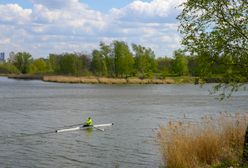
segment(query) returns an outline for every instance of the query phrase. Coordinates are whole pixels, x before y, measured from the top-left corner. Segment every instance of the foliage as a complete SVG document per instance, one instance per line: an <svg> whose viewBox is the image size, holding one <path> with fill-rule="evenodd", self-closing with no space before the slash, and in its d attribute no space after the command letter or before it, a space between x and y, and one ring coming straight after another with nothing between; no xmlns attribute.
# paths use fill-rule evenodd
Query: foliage
<svg viewBox="0 0 248 168"><path fill-rule="evenodd" d="M134 64L135 68L139 74L140 73L141 73L143 78L145 77L145 74L149 74L153 72L156 72L157 68L157 64L156 64L154 51L151 50L153 49L147 48L146 48L140 45L132 44L132 48L134 52L134 58L135 62Z"/></svg>
<svg viewBox="0 0 248 168"><path fill-rule="evenodd" d="M95 75L100 76L105 76L107 75L107 71L106 60L104 57L104 56L101 52L97 50L93 50L92 55L93 56L91 64L91 69Z"/></svg>
<svg viewBox="0 0 248 168"><path fill-rule="evenodd" d="M229 87L237 86L237 83L244 83L248 81L248 15L248 0L200 0L202 1L194 0L189 0L182 4L183 10L181 14L177 17L180 21L180 32L184 35L182 43L185 47L187 51L191 53L191 55L196 57L199 63L199 74L202 78L207 77L211 77L211 75L216 74L217 69L223 71L223 75L225 87Z"/></svg>
<svg viewBox="0 0 248 168"><path fill-rule="evenodd" d="M128 45L125 42L121 41L115 41L113 42L114 48L114 52L115 70L115 74L117 77L121 76L130 76L132 74L133 70L133 66L134 62L132 54L129 49Z"/></svg>
<svg viewBox="0 0 248 168"><path fill-rule="evenodd" d="M18 69L12 64L8 63L3 63L5 64L0 64L0 74L16 74L20 73Z"/></svg>
<svg viewBox="0 0 248 168"><path fill-rule="evenodd" d="M158 68L158 72L163 73L161 74L165 77L168 76L173 73L174 73L172 69L173 59L171 58L165 57L163 58L159 58L155 61L157 61Z"/></svg>
<svg viewBox="0 0 248 168"><path fill-rule="evenodd" d="M85 74L89 70L90 66L90 61L87 55L80 53L63 53L65 54L58 55L54 54L50 54L49 58L49 62L51 71L57 74L71 75L75 76L79 76Z"/></svg>
<svg viewBox="0 0 248 168"><path fill-rule="evenodd" d="M23 74L29 73L28 72L29 68L31 61L32 63L32 58L31 54L30 54L26 52L17 52L19 53L15 54L14 58L13 63L19 71Z"/></svg>
<svg viewBox="0 0 248 168"><path fill-rule="evenodd" d="M31 64L29 69L29 73L34 74L43 74L49 71L49 68L47 63L45 59L41 58L34 60Z"/></svg>
<svg viewBox="0 0 248 168"><path fill-rule="evenodd" d="M102 56L103 57L104 57L106 65L107 73L105 74L112 77L115 76L115 64L114 59L113 50L111 46L112 45L108 45L103 42L101 42L100 45L100 52Z"/></svg>
<svg viewBox="0 0 248 168"><path fill-rule="evenodd" d="M199 76L199 68L198 63L196 57L190 56L187 57L188 62L188 66L189 74L192 76Z"/></svg>
<svg viewBox="0 0 248 168"><path fill-rule="evenodd" d="M231 58L228 56L215 58L217 61L212 64L211 71L207 66L207 58L205 57L193 55L191 56L186 55L184 50L178 50L174 52L174 58L165 57L161 58L156 58L154 51L150 48L145 47L137 44L132 44L132 51L124 41L113 41L112 43L108 44L101 42L98 49L93 50L91 56L83 53L73 53L53 54L49 54L48 59L41 58L33 59L31 55L25 52L16 54L13 52L10 53L10 57L8 60L9 64L15 65L22 73L41 74L51 73L61 75L70 75L74 76L91 75L92 72L95 76L118 77L124 77L155 78L163 79L167 77L185 76L186 75L197 76L211 72L211 75L206 75L201 77L209 77L208 81L218 81L220 77L222 80L227 75L231 75L239 80L241 77L237 75L233 76L235 74L233 68L224 66L222 63L230 62Z"/></svg>
<svg viewBox="0 0 248 168"><path fill-rule="evenodd" d="M60 63L59 65L60 56L56 54L49 54L48 63L49 61L49 70L54 73L59 73L60 71Z"/></svg>
<svg viewBox="0 0 248 168"><path fill-rule="evenodd" d="M182 50L178 50L174 52L174 58L175 58L173 66L174 73L177 73L179 76L188 75L189 72L188 67L188 61L185 55L184 55Z"/></svg>

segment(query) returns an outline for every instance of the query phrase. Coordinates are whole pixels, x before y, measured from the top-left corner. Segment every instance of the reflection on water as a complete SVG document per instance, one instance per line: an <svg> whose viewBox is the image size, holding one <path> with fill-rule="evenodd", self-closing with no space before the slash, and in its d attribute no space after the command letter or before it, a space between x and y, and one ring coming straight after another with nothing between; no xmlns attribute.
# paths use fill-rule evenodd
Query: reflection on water
<svg viewBox="0 0 248 168"><path fill-rule="evenodd" d="M87 137L90 138L92 136L93 128L89 128L85 129Z"/></svg>
<svg viewBox="0 0 248 168"><path fill-rule="evenodd" d="M0 163L2 167L143 167L159 167L161 163L159 150L155 140L157 130L160 125L181 118L185 118L190 121L197 120L205 114L215 115L220 112L248 112L248 92L236 93L232 98L225 101L219 102L209 95L208 90L212 86L206 85L202 88L192 85L95 85L65 84L47 83L39 81L18 81L4 78L0 78ZM65 126L80 123L86 120L90 115L93 119L95 124L101 124L114 122L115 125L102 131L94 129L60 133L54 133L55 130Z"/></svg>

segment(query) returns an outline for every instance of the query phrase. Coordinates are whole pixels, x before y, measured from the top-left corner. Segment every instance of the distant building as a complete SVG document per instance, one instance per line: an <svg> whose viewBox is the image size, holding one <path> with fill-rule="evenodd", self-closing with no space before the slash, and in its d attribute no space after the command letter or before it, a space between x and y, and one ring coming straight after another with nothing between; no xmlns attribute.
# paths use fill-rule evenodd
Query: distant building
<svg viewBox="0 0 248 168"><path fill-rule="evenodd" d="M0 52L0 63L4 63L5 61L5 53L4 52Z"/></svg>
<svg viewBox="0 0 248 168"><path fill-rule="evenodd" d="M15 60L15 54L12 50L9 54L8 62L13 63Z"/></svg>

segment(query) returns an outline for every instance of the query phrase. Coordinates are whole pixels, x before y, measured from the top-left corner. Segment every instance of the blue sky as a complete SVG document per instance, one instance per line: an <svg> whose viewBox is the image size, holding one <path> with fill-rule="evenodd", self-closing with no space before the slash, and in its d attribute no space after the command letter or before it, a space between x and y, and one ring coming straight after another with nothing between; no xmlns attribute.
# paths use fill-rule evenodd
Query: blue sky
<svg viewBox="0 0 248 168"><path fill-rule="evenodd" d="M133 1L134 0L80 0L80 2L87 4L93 9L98 10L105 12L106 12L112 8L114 7L116 8L120 8L127 5Z"/></svg>
<svg viewBox="0 0 248 168"><path fill-rule="evenodd" d="M109 43L114 40L122 40L126 42L130 45L133 43L140 44L146 47L152 48L157 56L172 56L174 51L180 47L180 35L177 31L178 23L176 17L181 10L176 7L185 0L110 0L0 0L0 51L6 52L7 54L11 51L17 52L22 51L30 52L35 58L42 57L46 57L51 53L74 52L85 52L89 53L94 49L98 48L99 42Z"/></svg>
<svg viewBox="0 0 248 168"><path fill-rule="evenodd" d="M105 12L109 10L114 7L116 8L120 8L129 4L134 1L132 0L80 0L81 3L85 3L86 4L91 8L97 10L101 10L99 11ZM32 1L26 0L0 0L0 3L3 4L16 3L20 5L25 8L31 8L33 4L32 5ZM145 0L142 2L149 2L149 0Z"/></svg>

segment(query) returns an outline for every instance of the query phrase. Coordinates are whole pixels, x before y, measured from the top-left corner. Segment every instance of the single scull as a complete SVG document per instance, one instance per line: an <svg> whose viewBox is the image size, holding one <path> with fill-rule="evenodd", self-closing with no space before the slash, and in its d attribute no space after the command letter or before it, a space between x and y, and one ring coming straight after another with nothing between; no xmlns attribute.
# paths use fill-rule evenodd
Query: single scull
<svg viewBox="0 0 248 168"><path fill-rule="evenodd" d="M80 130L83 129L94 128L98 129L97 128L101 130L100 128L102 127L106 127L114 125L113 123L109 123L107 124L101 124L90 126L85 127L81 126L74 127L65 129L61 129L54 131L57 133L65 132L72 131Z"/></svg>

